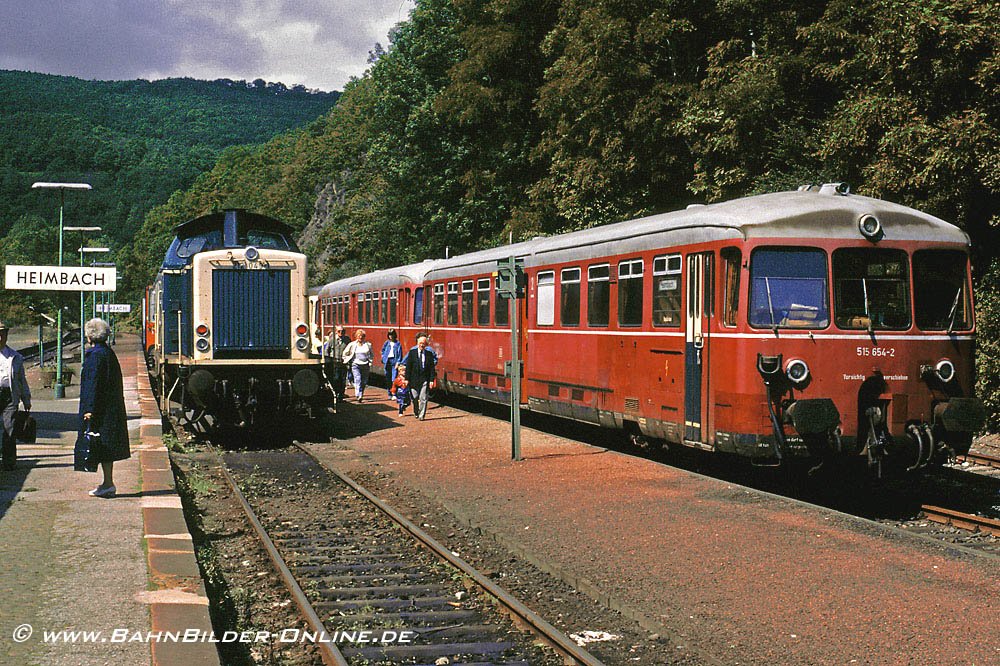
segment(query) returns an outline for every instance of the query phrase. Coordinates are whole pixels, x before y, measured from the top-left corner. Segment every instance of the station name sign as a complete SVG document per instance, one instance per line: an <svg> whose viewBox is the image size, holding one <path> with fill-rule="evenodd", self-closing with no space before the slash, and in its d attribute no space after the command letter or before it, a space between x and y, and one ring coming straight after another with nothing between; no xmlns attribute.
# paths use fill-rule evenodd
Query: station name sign
<svg viewBox="0 0 1000 666"><path fill-rule="evenodd" d="M115 291L117 276L116 267L75 267L6 265L5 270L5 289L77 291Z"/></svg>
<svg viewBox="0 0 1000 666"><path fill-rule="evenodd" d="M96 306L96 311L102 313L131 313L131 304L106 304L98 303Z"/></svg>

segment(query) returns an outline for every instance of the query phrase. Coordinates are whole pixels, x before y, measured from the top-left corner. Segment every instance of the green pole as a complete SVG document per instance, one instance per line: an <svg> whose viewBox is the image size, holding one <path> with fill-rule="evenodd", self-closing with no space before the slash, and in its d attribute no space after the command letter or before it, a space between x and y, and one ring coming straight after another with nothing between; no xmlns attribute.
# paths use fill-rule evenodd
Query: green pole
<svg viewBox="0 0 1000 666"><path fill-rule="evenodd" d="M520 418L520 390L521 378L518 335L519 311L519 300L515 286L514 296L511 300L511 337L512 341L511 368L511 414L512 436L512 460L521 461ZM512 266L516 281L517 270L512 260Z"/></svg>
<svg viewBox="0 0 1000 666"><path fill-rule="evenodd" d="M65 395L65 390L62 381L63 358L62 357L62 312L61 299L57 299L57 356L56 377L54 391L54 399L62 399ZM59 246L59 251L58 264L60 268L63 266L63 232L64 198L64 189L60 188Z"/></svg>
<svg viewBox="0 0 1000 666"><path fill-rule="evenodd" d="M84 356L84 335L83 335L85 319L85 291L81 290L80 293L80 359L82 364ZM83 250L84 242L84 238L81 236L80 261L80 267L83 268L83 260L84 254Z"/></svg>

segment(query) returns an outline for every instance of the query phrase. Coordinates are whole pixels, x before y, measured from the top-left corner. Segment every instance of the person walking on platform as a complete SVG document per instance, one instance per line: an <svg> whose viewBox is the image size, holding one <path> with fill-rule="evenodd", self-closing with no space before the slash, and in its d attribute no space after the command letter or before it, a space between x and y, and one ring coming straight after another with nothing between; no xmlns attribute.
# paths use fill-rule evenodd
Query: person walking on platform
<svg viewBox="0 0 1000 666"><path fill-rule="evenodd" d="M25 375L23 358L19 352L6 345L10 328L0 320L0 437L2 437L2 466L4 470L14 470L16 465L16 440L14 434L14 416L20 403L24 405L25 411L31 411L31 398L30 391Z"/></svg>
<svg viewBox="0 0 1000 666"><path fill-rule="evenodd" d="M428 393L436 377L436 369L437 357L433 350L428 347L428 333L418 333L416 340L417 344L409 350L404 362L407 381L408 381L414 408L414 416L424 421L427 407Z"/></svg>
<svg viewBox="0 0 1000 666"><path fill-rule="evenodd" d="M385 369L385 375L390 398L394 397L391 386L396 377L396 369L402 360L402 349L401 344L398 340L396 330L390 329L387 334L387 339L383 345L381 352L382 362Z"/></svg>
<svg viewBox="0 0 1000 666"><path fill-rule="evenodd" d="M343 325L337 325L334 332L324 345L324 354L325 358L324 371L335 399L334 410L344 398L348 369L343 360L343 355L351 340L344 333Z"/></svg>
<svg viewBox="0 0 1000 666"><path fill-rule="evenodd" d="M373 351L371 343L366 340L366 333L364 329L358 329L355 333L355 340L348 345L343 354L343 362L351 368L355 391L355 395L359 403L363 401L364 391L367 385L369 372L373 361Z"/></svg>
<svg viewBox="0 0 1000 666"><path fill-rule="evenodd" d="M410 397L409 386L406 377L406 366L401 364L397 368L396 376L390 388L390 394L397 398L398 408L398 415L402 416L406 407L410 402Z"/></svg>
<svg viewBox="0 0 1000 666"><path fill-rule="evenodd" d="M103 482L88 494L97 497L114 497L116 490L113 480L113 463L130 457L122 374L116 355L109 345L110 327L106 321L96 318L87 321L84 327L84 333L91 346L85 353L85 358L81 372L81 388L79 410L78 451L84 438L89 438L89 454L86 461L77 461L75 468L79 471L96 471L98 463L103 470Z"/></svg>

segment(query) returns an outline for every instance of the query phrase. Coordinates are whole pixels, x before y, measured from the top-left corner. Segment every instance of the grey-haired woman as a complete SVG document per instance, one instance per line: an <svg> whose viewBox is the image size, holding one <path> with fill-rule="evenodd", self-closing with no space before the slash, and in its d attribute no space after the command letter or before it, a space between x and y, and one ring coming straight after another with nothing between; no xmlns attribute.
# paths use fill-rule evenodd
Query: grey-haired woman
<svg viewBox="0 0 1000 666"><path fill-rule="evenodd" d="M98 318L87 321L84 327L84 334L92 346L86 350L81 375L81 389L79 409L78 452L88 433L97 433L99 438L90 437L90 453L84 460L80 455L75 458L75 469L82 471L96 471L98 463L103 470L103 482L89 494L96 497L113 497L116 492L113 480L113 462L130 458L130 453L121 369L115 354L107 344L111 331L107 322Z"/></svg>

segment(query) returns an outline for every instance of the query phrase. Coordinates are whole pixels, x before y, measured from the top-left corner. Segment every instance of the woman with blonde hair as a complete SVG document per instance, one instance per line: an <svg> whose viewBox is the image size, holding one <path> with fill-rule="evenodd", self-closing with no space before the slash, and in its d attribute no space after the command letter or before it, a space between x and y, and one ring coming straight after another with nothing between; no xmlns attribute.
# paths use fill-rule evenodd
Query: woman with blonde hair
<svg viewBox="0 0 1000 666"><path fill-rule="evenodd" d="M373 359L373 351L371 343L367 341L365 329L357 329L355 333L355 340L348 345L343 354L343 362L350 368L354 382L355 394L359 403L363 401L363 396Z"/></svg>

